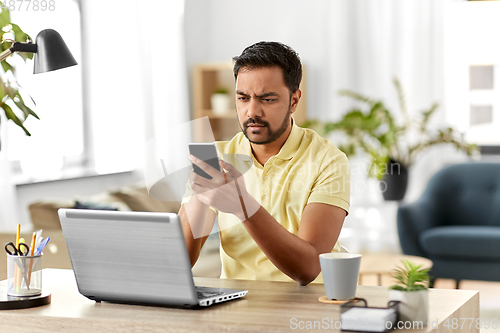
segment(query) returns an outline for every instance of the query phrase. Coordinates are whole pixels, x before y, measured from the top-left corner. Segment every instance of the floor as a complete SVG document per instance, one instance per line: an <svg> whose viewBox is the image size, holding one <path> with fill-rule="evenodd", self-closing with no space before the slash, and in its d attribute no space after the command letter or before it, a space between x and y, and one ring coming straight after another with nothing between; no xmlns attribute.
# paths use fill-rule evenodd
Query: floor
<svg viewBox="0 0 500 333"><path fill-rule="evenodd" d="M479 290L480 294L480 315L485 327L489 324L487 328L482 328L480 333L487 333L500 332L500 282L472 281L462 281L460 284L460 289L475 290ZM435 288L449 288L451 289L455 288L455 282L451 280L437 280Z"/></svg>

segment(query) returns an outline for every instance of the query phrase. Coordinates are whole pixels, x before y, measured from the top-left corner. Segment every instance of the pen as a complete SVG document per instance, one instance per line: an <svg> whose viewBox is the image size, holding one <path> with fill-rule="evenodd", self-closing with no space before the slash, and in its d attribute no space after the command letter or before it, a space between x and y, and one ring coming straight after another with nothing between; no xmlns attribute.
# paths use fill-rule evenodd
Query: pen
<svg viewBox="0 0 500 333"><path fill-rule="evenodd" d="M21 284L19 268L18 269L17 264L14 268L14 281L16 289L16 292L19 293L21 288ZM17 224L16 244L16 246L17 250L19 247L20 236L21 226L20 224Z"/></svg>
<svg viewBox="0 0 500 333"><path fill-rule="evenodd" d="M37 249L42 239L42 237L41 237L43 229L41 229L36 231L35 230L36 238L35 249Z"/></svg>
<svg viewBox="0 0 500 333"><path fill-rule="evenodd" d="M32 239L30 252L30 256L33 256L35 252L34 250L36 242L37 235L35 231L32 236ZM30 259L28 277L27 286L29 290L29 288L31 281L31 276L33 264L33 260L32 258Z"/></svg>
<svg viewBox="0 0 500 333"><path fill-rule="evenodd" d="M44 248L47 244L50 239L50 237L46 237L48 238L42 240L40 243L39 247L36 250L35 255L37 255L41 254Z"/></svg>

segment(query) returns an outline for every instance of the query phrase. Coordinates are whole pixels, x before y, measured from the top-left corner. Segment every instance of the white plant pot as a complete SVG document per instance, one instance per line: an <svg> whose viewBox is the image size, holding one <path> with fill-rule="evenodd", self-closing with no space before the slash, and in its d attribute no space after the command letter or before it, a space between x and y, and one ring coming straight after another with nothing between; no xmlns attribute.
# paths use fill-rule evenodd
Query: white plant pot
<svg viewBox="0 0 500 333"><path fill-rule="evenodd" d="M216 93L218 94L214 94L211 96L211 100L212 112L216 115L223 115L228 113L229 109L229 96L230 95L226 94Z"/></svg>
<svg viewBox="0 0 500 333"><path fill-rule="evenodd" d="M428 290L414 291L407 292L409 291L390 290L389 297L390 300L400 301L399 307L400 321L419 321L423 322L423 326L427 326L429 305L428 298Z"/></svg>

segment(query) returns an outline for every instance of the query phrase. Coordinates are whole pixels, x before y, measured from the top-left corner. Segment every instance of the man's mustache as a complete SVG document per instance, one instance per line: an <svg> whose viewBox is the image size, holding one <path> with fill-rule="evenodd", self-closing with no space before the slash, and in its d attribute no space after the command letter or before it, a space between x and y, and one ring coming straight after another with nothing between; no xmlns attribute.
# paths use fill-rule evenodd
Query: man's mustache
<svg viewBox="0 0 500 333"><path fill-rule="evenodd" d="M251 118L244 123L244 127L246 128L250 125L249 124L257 125L268 126L269 124L267 122L263 121L258 121L254 119Z"/></svg>

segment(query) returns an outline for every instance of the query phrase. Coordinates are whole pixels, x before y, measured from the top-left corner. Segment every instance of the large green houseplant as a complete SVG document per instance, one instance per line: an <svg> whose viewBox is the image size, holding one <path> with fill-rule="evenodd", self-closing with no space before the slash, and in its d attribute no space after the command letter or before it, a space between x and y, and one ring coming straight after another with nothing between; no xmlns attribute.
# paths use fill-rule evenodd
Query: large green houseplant
<svg viewBox="0 0 500 333"><path fill-rule="evenodd" d="M350 109L338 122L321 122L313 120L307 122L304 126L313 128L324 136L336 131L343 133L346 139L344 143L338 144L338 148L350 156L360 152L370 155L370 164L368 170L368 177L386 180L395 173L402 178L407 175L407 171L415 162L418 155L428 148L440 144L450 144L469 155L473 155L477 150L476 145L468 144L460 133L449 127L434 130L430 129L429 122L438 108L438 104L434 103L430 108L422 111L415 117L411 117L407 109L404 94L398 79L394 77L393 82L399 98L399 107L403 121L397 121L394 114L388 109L382 100L374 99L349 90L341 90L339 94L353 99L366 106L365 110L358 108ZM400 200L401 198L387 200Z"/></svg>
<svg viewBox="0 0 500 333"><path fill-rule="evenodd" d="M0 106L7 119L11 120L18 126L23 129L26 135L32 135L23 124L30 115L39 119L35 112L31 108L27 106L21 93L22 88L16 80L16 74L14 66L8 60L15 57L20 57L25 61L33 58L34 53L27 53L21 52L15 54L0 63L2 68L0 75ZM0 3L0 38L1 42L0 47L0 52L9 49L13 42L26 42L32 39L19 26L11 22L10 13L1 1ZM28 94L24 96L31 98Z"/></svg>

